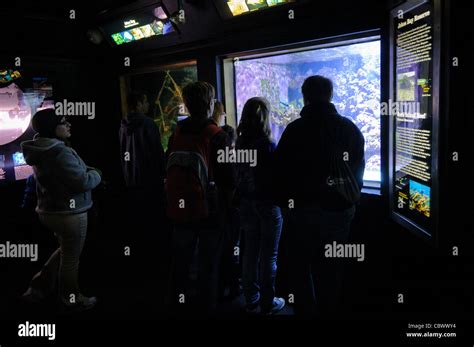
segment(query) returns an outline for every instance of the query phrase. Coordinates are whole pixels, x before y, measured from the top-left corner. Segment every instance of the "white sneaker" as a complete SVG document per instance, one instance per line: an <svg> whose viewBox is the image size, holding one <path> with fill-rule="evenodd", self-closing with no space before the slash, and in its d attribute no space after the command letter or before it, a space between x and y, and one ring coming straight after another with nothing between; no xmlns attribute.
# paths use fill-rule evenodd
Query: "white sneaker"
<svg viewBox="0 0 474 347"><path fill-rule="evenodd" d="M275 297L273 301L273 303L272 307L268 310L263 310L262 308L262 314L265 315L273 315L277 313L283 309L285 305L285 301L283 298L279 298Z"/></svg>

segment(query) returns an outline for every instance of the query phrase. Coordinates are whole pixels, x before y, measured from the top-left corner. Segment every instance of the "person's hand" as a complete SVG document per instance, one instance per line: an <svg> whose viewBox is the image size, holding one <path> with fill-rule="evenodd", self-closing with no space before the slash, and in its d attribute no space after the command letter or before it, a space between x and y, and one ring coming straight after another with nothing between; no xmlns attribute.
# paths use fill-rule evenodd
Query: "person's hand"
<svg viewBox="0 0 474 347"><path fill-rule="evenodd" d="M96 168L93 169L99 174L102 179L103 176L102 171Z"/></svg>
<svg viewBox="0 0 474 347"><path fill-rule="evenodd" d="M92 170L97 172L100 176L102 179L103 175L102 172L100 172L102 171L94 167L88 166L87 165L87 170L88 172Z"/></svg>

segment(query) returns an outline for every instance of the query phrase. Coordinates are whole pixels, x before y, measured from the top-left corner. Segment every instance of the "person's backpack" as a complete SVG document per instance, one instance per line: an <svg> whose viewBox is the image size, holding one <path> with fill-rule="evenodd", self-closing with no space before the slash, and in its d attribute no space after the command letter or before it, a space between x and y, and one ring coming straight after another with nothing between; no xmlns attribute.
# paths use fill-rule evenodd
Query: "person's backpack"
<svg viewBox="0 0 474 347"><path fill-rule="evenodd" d="M199 133L195 134L182 134L179 124L173 136L173 140L169 149L169 155L166 167L166 181L165 185L167 200L167 215L174 223L183 224L201 221L213 216L217 207L217 193L212 170L210 163L211 157L211 140L216 134L223 130L211 123Z"/></svg>
<svg viewBox="0 0 474 347"><path fill-rule="evenodd" d="M342 117L338 115L338 119L332 140L333 144L330 149L329 154L329 158L328 174L324 184L325 184L326 197L332 205L339 206L355 205L360 199L360 188L356 178L347 160L344 160L344 153L347 149L342 148L342 135L340 129L342 129Z"/></svg>

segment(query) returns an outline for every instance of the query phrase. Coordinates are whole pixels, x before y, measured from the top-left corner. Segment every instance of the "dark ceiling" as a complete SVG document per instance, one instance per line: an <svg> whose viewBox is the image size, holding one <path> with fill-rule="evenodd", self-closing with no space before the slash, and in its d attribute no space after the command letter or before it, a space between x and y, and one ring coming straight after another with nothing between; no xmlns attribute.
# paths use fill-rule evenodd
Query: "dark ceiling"
<svg viewBox="0 0 474 347"><path fill-rule="evenodd" d="M0 13L5 14L6 11L9 15L14 14L15 17L40 18L55 18L59 19L63 16L61 12L70 9L76 9L88 16L94 16L103 11L131 4L139 2L135 0L101 0L87 1L71 0L59 2L48 0L40 1L23 0L19 1L2 1L0 4Z"/></svg>
<svg viewBox="0 0 474 347"><path fill-rule="evenodd" d="M58 3L51 1L8 1L2 0L0 6L0 25L2 37L0 48L0 59L10 60L17 56L40 56L70 59L79 59L101 55L122 53L139 54L155 53L165 48L169 52L195 45L205 46L209 44L230 44L238 41L250 43L258 38L267 37L272 41L272 37L288 36L290 41L293 34L303 38L330 34L330 28L340 28L340 32L381 27L387 7L387 1L378 0L300 1L295 5L297 21L288 21L287 9L273 9L264 13L247 15L228 21L222 20L212 0L182 0L186 14L186 24L180 24L180 34L140 41L118 47L111 47L106 41L98 46L91 44L86 37L86 32L92 28L97 28L106 17L119 13L123 14L156 2L156 0L99 0L89 1L69 0ZM163 0L164 4L171 13L178 9L178 0ZM75 9L76 17L73 21L69 17L70 9Z"/></svg>

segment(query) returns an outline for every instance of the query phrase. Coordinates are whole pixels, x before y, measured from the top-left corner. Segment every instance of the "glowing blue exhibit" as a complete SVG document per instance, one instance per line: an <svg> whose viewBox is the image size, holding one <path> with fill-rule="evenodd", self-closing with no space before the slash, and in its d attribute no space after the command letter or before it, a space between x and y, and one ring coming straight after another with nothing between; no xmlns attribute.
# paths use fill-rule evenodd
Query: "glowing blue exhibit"
<svg viewBox="0 0 474 347"><path fill-rule="evenodd" d="M249 59L234 61L235 73L237 114L239 120L245 101L254 96L262 96L268 99L272 106L271 118L273 137L278 141L286 125L298 117L303 104L301 89L304 80L311 75L321 75L329 78L333 81L334 87L333 102L340 114L351 119L363 133L366 143L366 168L364 179L368 181L380 181L380 41L370 41L316 49Z"/></svg>

